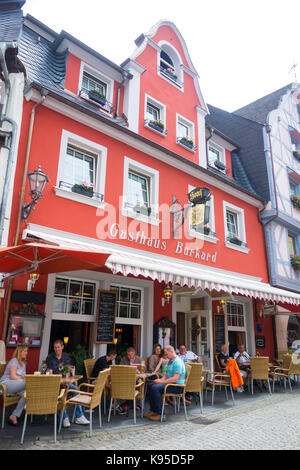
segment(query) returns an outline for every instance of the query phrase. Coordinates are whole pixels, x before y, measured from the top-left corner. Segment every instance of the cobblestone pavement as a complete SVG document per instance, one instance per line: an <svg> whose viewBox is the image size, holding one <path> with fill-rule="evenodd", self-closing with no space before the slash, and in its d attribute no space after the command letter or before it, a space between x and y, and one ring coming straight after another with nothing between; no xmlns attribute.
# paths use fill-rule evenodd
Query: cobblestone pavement
<svg viewBox="0 0 300 470"><path fill-rule="evenodd" d="M76 436L64 435L59 435L56 445L53 441L52 428L49 427L49 434L33 438L25 434L25 442L23 446L19 445L20 428L14 438L0 434L0 450L9 449L46 450L179 450L218 449L222 450L235 449L280 449L284 450L293 449L300 449L300 389L291 392L275 394L271 397L265 394L254 398L250 395L236 406L223 406L218 409L213 409L206 403L202 417L197 408L189 409L188 422L184 418L184 414L173 416L171 410L166 423L155 423L140 419L137 425L124 428L105 429L105 424L101 430L97 429L97 419L95 421L93 437L89 439L87 429Z"/></svg>

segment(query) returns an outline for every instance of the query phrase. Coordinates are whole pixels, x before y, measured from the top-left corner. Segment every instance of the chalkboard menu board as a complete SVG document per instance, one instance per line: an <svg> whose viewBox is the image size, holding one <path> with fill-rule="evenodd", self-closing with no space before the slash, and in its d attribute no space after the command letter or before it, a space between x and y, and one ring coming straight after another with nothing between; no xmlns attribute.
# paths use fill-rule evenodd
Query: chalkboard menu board
<svg viewBox="0 0 300 470"><path fill-rule="evenodd" d="M223 314L214 314L214 338L215 352L220 352L221 348L222 345L225 344L225 315Z"/></svg>
<svg viewBox="0 0 300 470"><path fill-rule="evenodd" d="M116 291L105 291L101 290L103 291L99 291L98 298L97 311L97 315L95 327L95 344L109 344L114 343L115 325L116 310L117 304Z"/></svg>

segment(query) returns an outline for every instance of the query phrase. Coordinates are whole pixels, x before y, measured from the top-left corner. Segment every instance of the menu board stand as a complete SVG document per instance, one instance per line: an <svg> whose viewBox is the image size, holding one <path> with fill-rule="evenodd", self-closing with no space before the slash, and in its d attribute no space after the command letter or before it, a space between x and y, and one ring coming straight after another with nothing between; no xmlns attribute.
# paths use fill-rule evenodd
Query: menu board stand
<svg viewBox="0 0 300 470"><path fill-rule="evenodd" d="M117 304L117 295L115 291L111 291L99 290L98 297L97 310L97 314L95 326L95 344L113 344L115 335L115 324Z"/></svg>
<svg viewBox="0 0 300 470"><path fill-rule="evenodd" d="M219 353L221 350L221 346L226 343L225 342L225 315L222 313L214 313L213 318L214 338L214 347L215 353Z"/></svg>

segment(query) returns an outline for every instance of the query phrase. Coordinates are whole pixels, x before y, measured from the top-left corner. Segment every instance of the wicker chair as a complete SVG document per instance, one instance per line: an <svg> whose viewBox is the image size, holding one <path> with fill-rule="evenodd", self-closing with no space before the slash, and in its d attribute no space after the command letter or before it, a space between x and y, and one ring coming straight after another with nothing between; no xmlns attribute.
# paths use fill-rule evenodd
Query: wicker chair
<svg viewBox="0 0 300 470"><path fill-rule="evenodd" d="M2 398L2 409L3 407L2 416L2 421L1 428L4 429L5 417L5 410L6 408L17 404L20 399L20 395L16 395L8 394L7 391L5 384L0 383L0 398ZM0 378L3 375L6 367L7 363L1 363L0 366Z"/></svg>
<svg viewBox="0 0 300 470"><path fill-rule="evenodd" d="M185 400L186 386L188 382L190 373L191 373L191 366L188 364L186 364L186 371L185 384L167 384L164 389L164 391L162 397L162 402L161 423L163 420L166 398L170 397L174 397L176 399L174 400L179 399L178 406L178 410L180 406L180 399L182 398L183 400L185 415L187 421L187 416L186 405ZM180 394L172 392L172 387L174 386L179 387L183 390ZM176 404L175 402L174 411L175 413L176 411Z"/></svg>
<svg viewBox="0 0 300 470"><path fill-rule="evenodd" d="M251 386L252 396L253 394L253 381L256 380L260 380L267 381L270 395L271 391L269 377L269 357L264 357L260 356L262 357L250 357L250 371L248 375L248 380L251 380Z"/></svg>
<svg viewBox="0 0 300 470"><path fill-rule="evenodd" d="M274 391L275 382L278 378L284 380L284 386L286 391L286 379L289 383L290 391L292 392L291 376L300 375L300 356L286 354L283 357L283 361L282 366L274 368L269 374L273 381L273 393Z"/></svg>
<svg viewBox="0 0 300 470"><path fill-rule="evenodd" d="M95 377L92 377L92 374L96 359L85 359L84 362L85 371L87 380L88 383L92 383L95 379Z"/></svg>
<svg viewBox="0 0 300 470"><path fill-rule="evenodd" d="M188 363L189 366L191 366L191 369L186 386L185 392L188 393L188 392L193 393L198 393L199 395L199 401L201 413L203 413L203 394L204 378L202 375L203 364L201 363Z"/></svg>
<svg viewBox="0 0 300 470"><path fill-rule="evenodd" d="M110 369L105 369L99 373L93 384L83 383L79 386L79 390L77 391L75 396L73 396L65 402L65 406L74 405L80 405L90 410L90 420L89 437L92 437L92 410L98 406L99 412L99 427L102 427L101 412L101 400L103 392L107 379L110 374ZM88 387L92 391L86 392L81 390L82 387ZM72 421L74 422L75 416L75 407ZM62 422L62 415L60 420ZM74 393L74 390L71 391Z"/></svg>
<svg viewBox="0 0 300 470"><path fill-rule="evenodd" d="M115 399L133 400L134 420L134 424L136 424L136 400L141 393L142 388L146 385L143 380L138 384L136 384L137 374L137 367L133 366L114 365L110 367L111 371L111 398L108 418L108 422L110 422L111 413L113 402L114 400L114 415L115 413Z"/></svg>
<svg viewBox="0 0 300 470"><path fill-rule="evenodd" d="M28 415L43 415L54 414L54 442L56 442L57 416L57 410L61 377L61 375L25 375L26 389L24 396L26 403L25 415L21 439L21 443L23 445Z"/></svg>
<svg viewBox="0 0 300 470"><path fill-rule="evenodd" d="M227 388L230 388L233 404L234 405L235 405L234 396L232 387L231 382L231 378L230 374L225 374L220 372L216 372L208 371L207 373L206 388L206 400L207 398L207 391L211 389L212 395L212 399L211 406L213 406L214 402L214 396L215 390L217 386L225 388L226 400L228 400Z"/></svg>

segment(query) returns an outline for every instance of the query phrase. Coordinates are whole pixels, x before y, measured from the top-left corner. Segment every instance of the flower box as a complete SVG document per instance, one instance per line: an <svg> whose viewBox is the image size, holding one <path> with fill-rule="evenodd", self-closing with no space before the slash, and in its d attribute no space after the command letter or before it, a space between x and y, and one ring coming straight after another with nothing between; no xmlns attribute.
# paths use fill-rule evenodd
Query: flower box
<svg viewBox="0 0 300 470"><path fill-rule="evenodd" d="M148 123L148 126L156 130L161 133L164 133L164 124L160 121L154 121L150 120Z"/></svg>
<svg viewBox="0 0 300 470"><path fill-rule="evenodd" d="M167 69L163 69L164 73L166 73L171 78L176 81L178 77L172 70L173 69L168 68Z"/></svg>
<svg viewBox="0 0 300 470"><path fill-rule="evenodd" d="M135 212L139 213L143 215L150 216L151 214L151 207L141 206L138 205L134 206L134 208Z"/></svg>
<svg viewBox="0 0 300 470"><path fill-rule="evenodd" d="M300 269L300 256L294 255L296 256L291 256L291 262L292 266L295 271L299 271Z"/></svg>
<svg viewBox="0 0 300 470"><path fill-rule="evenodd" d="M204 229L204 234L207 235L209 235L211 231L210 227L204 226L203 231Z"/></svg>
<svg viewBox="0 0 300 470"><path fill-rule="evenodd" d="M72 188L72 192L74 192L88 197L92 198L94 193L93 188L92 186L87 186L78 184L74 184Z"/></svg>
<svg viewBox="0 0 300 470"><path fill-rule="evenodd" d="M188 137L183 137L180 139L180 143L185 146L191 149L194 149L194 144L193 140L186 138Z"/></svg>
<svg viewBox="0 0 300 470"><path fill-rule="evenodd" d="M242 240L237 237L232 237L230 238L229 239L230 243L235 244L239 246L243 245L242 244Z"/></svg>
<svg viewBox="0 0 300 470"><path fill-rule="evenodd" d="M220 170L224 171L226 168L226 167L222 161L217 159L216 159L214 163L214 166Z"/></svg>
<svg viewBox="0 0 300 470"><path fill-rule="evenodd" d="M89 90L88 95L89 99L96 102L102 106L105 106L106 102L107 101L105 96L102 94L98 92L93 90Z"/></svg>
<svg viewBox="0 0 300 470"><path fill-rule="evenodd" d="M298 196L292 195L291 198L292 203L295 208L300 209L300 196Z"/></svg>

